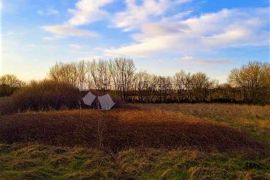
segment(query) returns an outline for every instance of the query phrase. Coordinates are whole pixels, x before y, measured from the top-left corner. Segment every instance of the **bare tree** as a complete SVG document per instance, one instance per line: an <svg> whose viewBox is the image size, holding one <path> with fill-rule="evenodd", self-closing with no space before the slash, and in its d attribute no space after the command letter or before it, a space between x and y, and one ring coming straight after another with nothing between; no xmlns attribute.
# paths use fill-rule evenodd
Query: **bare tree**
<svg viewBox="0 0 270 180"><path fill-rule="evenodd" d="M149 90L151 79L151 75L144 71L145 72L140 72L135 74L134 81L135 79L134 84L134 90L138 92L138 97L140 102L145 102L147 97L148 95L149 97Z"/></svg>
<svg viewBox="0 0 270 180"><path fill-rule="evenodd" d="M65 64L61 63L57 63L52 67L50 68L49 73L48 75L51 80L63 82L71 84L75 86L77 86L78 79L78 75L76 65L75 63Z"/></svg>
<svg viewBox="0 0 270 180"><path fill-rule="evenodd" d="M239 69L234 69L232 70L230 75L229 76L229 82L230 82L232 86L241 88L244 96L244 101L248 102L252 102L263 101L268 97L269 99L270 89L270 79L269 81L270 73L270 63L251 62L247 65L243 66Z"/></svg>
<svg viewBox="0 0 270 180"><path fill-rule="evenodd" d="M91 62L90 69L90 70L92 77L93 80L96 88L100 90L105 90L109 89L111 81L111 74L109 70L109 66L107 61L101 60L95 61L95 60Z"/></svg>
<svg viewBox="0 0 270 180"><path fill-rule="evenodd" d="M134 77L135 70L135 66L133 60L129 59L121 58L116 58L115 60L110 62L110 71L113 78L114 86L117 90L121 92L121 96L123 99L127 99L127 97L128 93L132 86L132 82Z"/></svg>
<svg viewBox="0 0 270 180"><path fill-rule="evenodd" d="M186 89L185 84L186 86L185 82L186 84L186 73L183 71L179 71L181 72L178 72L174 75L173 80L174 83L173 84L174 89L177 91L177 95L178 101L184 100L183 99L185 95Z"/></svg>
<svg viewBox="0 0 270 180"><path fill-rule="evenodd" d="M213 83L209 81L209 79L206 74L199 72L200 73L196 73L191 76L192 86L193 93L193 97L194 97L196 101L206 101L207 95L208 95L208 91L210 87L212 84Z"/></svg>
<svg viewBox="0 0 270 180"><path fill-rule="evenodd" d="M22 87L25 83L17 78L15 75L11 74L5 74L7 75L0 76L0 85L6 85L12 87Z"/></svg>
<svg viewBox="0 0 270 180"><path fill-rule="evenodd" d="M77 74L78 85L79 89L85 89L83 88L87 87L87 63L84 60L80 61L80 62L76 64Z"/></svg>

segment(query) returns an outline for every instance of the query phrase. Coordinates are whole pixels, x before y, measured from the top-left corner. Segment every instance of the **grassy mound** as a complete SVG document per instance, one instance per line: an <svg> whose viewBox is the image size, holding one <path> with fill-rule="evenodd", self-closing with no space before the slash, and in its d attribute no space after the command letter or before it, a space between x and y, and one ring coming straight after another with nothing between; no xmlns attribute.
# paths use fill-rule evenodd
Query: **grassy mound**
<svg viewBox="0 0 270 180"><path fill-rule="evenodd" d="M34 142L55 145L75 146L77 145L96 148L101 147L114 152L125 149L137 147L160 148L168 148L191 147L203 150L216 149L220 151L243 150L249 150L257 152L265 152L269 149L261 143L251 138L244 132L222 125L188 115L177 112L154 110L134 110L116 110L108 112L103 112L95 110L72 111L48 112L33 112L1 116L0 119L0 142L8 143L27 142Z"/></svg>
<svg viewBox="0 0 270 180"><path fill-rule="evenodd" d="M270 169L269 158L261 158L247 154L210 152L204 152L193 149L186 149L166 150L147 148L128 149L114 154L110 154L96 149L75 147L73 148L33 144L14 144L12 145L0 144L0 175L1 179L270 179Z"/></svg>

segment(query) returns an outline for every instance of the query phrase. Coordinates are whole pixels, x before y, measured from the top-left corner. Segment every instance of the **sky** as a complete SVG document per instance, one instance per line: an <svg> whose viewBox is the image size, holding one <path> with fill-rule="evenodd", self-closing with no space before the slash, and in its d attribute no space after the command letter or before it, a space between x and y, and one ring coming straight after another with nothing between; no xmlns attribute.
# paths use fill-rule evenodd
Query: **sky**
<svg viewBox="0 0 270 180"><path fill-rule="evenodd" d="M208 74L209 77L223 83L232 69L241 67L251 61L270 62L270 5L268 0L153 0L0 0L1 22L1 44L0 48L1 52L0 75L7 74L15 74L21 79L27 81L34 79L38 80L46 77L49 68L57 62L76 62L81 60L108 59L119 57L132 58L138 71L146 71L159 75L170 76L181 70L193 73L200 71Z"/></svg>

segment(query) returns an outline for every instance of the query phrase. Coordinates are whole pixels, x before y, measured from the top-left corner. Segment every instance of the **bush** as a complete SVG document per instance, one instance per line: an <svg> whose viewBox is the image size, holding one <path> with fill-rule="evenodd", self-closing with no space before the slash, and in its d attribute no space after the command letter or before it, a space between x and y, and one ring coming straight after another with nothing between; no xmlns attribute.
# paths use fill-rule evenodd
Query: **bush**
<svg viewBox="0 0 270 180"><path fill-rule="evenodd" d="M0 86L0 97L8 96L12 95L15 91L19 89L19 87L13 87L8 85L2 84Z"/></svg>
<svg viewBox="0 0 270 180"><path fill-rule="evenodd" d="M40 82L33 82L29 85L17 91L4 103L9 105L7 107L1 105L1 113L8 113L21 111L32 110L38 111L39 110L48 110L53 109L57 110L61 108L67 108L69 109L79 107L80 93L79 89L69 84L61 82L51 81L45 80Z"/></svg>

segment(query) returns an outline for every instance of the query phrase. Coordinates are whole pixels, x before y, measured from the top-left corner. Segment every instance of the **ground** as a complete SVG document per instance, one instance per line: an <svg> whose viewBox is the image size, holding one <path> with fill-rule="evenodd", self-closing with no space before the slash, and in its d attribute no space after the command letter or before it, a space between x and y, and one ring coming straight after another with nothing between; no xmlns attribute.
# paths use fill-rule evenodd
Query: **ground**
<svg viewBox="0 0 270 180"><path fill-rule="evenodd" d="M102 112L94 110L83 110L40 112L30 112L1 116L0 121L0 178L5 179L155 179L159 178L164 179L270 179L270 106L218 104L137 104L128 109L119 109L108 112Z"/></svg>

